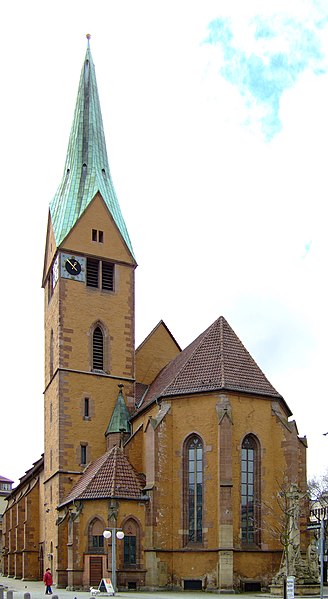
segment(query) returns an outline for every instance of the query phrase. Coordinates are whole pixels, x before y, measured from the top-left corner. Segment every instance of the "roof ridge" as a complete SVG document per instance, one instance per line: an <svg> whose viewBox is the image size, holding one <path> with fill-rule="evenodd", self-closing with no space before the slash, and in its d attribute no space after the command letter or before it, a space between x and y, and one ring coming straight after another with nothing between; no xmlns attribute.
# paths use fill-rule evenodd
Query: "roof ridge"
<svg viewBox="0 0 328 599"><path fill-rule="evenodd" d="M124 497L128 499L141 499L143 496L142 490L145 483L143 475L135 469L121 447L116 445L102 455L82 474L82 478L77 482L63 500L59 507L62 507L73 501L80 500L107 498Z"/></svg>
<svg viewBox="0 0 328 599"><path fill-rule="evenodd" d="M119 448L116 444L113 448L113 466L112 485L112 494L115 495L116 485L117 466L118 450Z"/></svg>
<svg viewBox="0 0 328 599"><path fill-rule="evenodd" d="M190 355L186 355L186 359L182 363L180 370L185 367L188 363L193 357L197 351L202 345L206 338L208 333L215 323L212 323L209 327L194 340L179 354L174 358L173 362L179 359L179 357L183 355L194 343L195 345L194 349L191 351ZM170 385L174 382L179 374L179 371L170 381L164 388L163 391L165 392ZM169 367L172 363L171 361L165 368ZM196 342L199 341L199 343Z"/></svg>
<svg viewBox="0 0 328 599"><path fill-rule="evenodd" d="M95 461L90 463L87 467L82 474L86 476L91 473L91 477L83 489L84 492L88 490L94 478L99 472L102 467L108 458L110 453L111 453L112 449L109 450L102 455L98 457ZM73 486L72 490L78 486L79 484L85 482L81 479ZM69 496L71 492L67 495Z"/></svg>
<svg viewBox="0 0 328 599"><path fill-rule="evenodd" d="M182 350L175 338L166 324L162 318L153 328L138 346L135 351L138 352L145 344L154 333L158 330L161 325L165 328L167 332L181 352Z"/></svg>
<svg viewBox="0 0 328 599"><path fill-rule="evenodd" d="M138 411L145 409L157 399L197 393L204 393L216 391L225 391L250 394L268 397L277 398L284 403L286 411L291 413L282 396L278 393L224 317L220 316L184 350L161 371L151 384Z"/></svg>
<svg viewBox="0 0 328 599"><path fill-rule="evenodd" d="M124 452L122 448L119 448L121 452L121 456L123 460L127 465L129 469L133 476L137 479L139 483L144 485L144 475L136 470L136 469L130 461L128 457Z"/></svg>
<svg viewBox="0 0 328 599"><path fill-rule="evenodd" d="M220 335L220 349L221 349L220 354L220 358L221 378L221 382L223 388L225 385L225 375L224 354L225 349L224 342L224 320L225 320L222 315L218 320L219 320Z"/></svg>

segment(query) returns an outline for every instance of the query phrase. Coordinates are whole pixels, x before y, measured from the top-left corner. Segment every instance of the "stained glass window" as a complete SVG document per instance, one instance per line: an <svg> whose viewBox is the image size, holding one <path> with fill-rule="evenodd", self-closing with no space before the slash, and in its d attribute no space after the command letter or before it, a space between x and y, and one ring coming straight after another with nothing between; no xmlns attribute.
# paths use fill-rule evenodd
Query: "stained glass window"
<svg viewBox="0 0 328 599"><path fill-rule="evenodd" d="M203 448L202 443L199 438L195 436L189 442L187 446L188 491L188 542L202 542L202 523L203 501Z"/></svg>
<svg viewBox="0 0 328 599"><path fill-rule="evenodd" d="M251 544L258 543L259 539L259 504L258 489L259 485L258 474L258 458L257 443L253 436L249 435L244 439L242 446L241 463L241 524L242 542L245 544Z"/></svg>

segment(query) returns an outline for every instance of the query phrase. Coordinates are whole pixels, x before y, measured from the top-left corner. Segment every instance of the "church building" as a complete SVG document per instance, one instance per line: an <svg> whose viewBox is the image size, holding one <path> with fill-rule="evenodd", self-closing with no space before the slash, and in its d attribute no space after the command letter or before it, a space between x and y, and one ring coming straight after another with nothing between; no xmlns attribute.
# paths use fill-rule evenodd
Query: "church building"
<svg viewBox="0 0 328 599"><path fill-rule="evenodd" d="M45 353L44 386L44 454L32 465L9 496L3 519L4 575L24 579L41 579L45 568L50 567L57 587L75 589L97 586L102 578L116 579L118 589L224 591L267 587L279 567L282 549L275 527L282 517L277 496L280 486L293 483L303 493L306 488L306 438L300 438L289 406L261 370L224 317L220 316L183 351L162 320L135 349L135 282L136 258L116 194L109 166L94 65L88 44L82 70L63 176L55 196L50 203L43 272ZM103 537L107 529L113 534L110 539ZM112 558L115 550L115 569L112 573Z"/></svg>

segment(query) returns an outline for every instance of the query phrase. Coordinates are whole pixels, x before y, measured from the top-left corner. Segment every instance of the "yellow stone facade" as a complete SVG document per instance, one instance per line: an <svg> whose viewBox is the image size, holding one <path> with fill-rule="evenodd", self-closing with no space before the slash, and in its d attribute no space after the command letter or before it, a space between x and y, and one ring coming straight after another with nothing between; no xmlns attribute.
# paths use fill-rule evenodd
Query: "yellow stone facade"
<svg viewBox="0 0 328 599"><path fill-rule="evenodd" d="M45 321L44 455L26 474L11 495L4 517L5 575L39 580L45 567L51 567L56 586L78 589L94 586L104 577L111 577L111 544L103 540L102 531L107 528L123 529L125 538L117 543L117 583L121 589L167 589L240 590L250 582L266 588L279 567L282 547L273 530L281 515L276 499L280 488L293 482L303 494L306 488L306 440L299 438L290 410L284 400L272 387L222 317L211 330L183 352L162 320L139 347L135 350L135 260L105 200L99 190L58 245L51 215L48 224L43 275ZM86 264L88 258L108 261L114 266L114 289L104 290L87 286L85 279L69 278L63 269L65 255ZM254 517L252 522L254 542L245 542L241 511L243 481L241 465L245 439L251 440L254 448ZM228 358L222 353L221 343L211 341L210 348L184 376L185 370L200 350L224 328L228 337ZM99 326L103 337L103 368L93 368L94 332ZM116 447L126 459L122 472L105 471ZM119 390L123 395L129 418L122 428L117 413ZM192 472L191 450L200 474L196 484L190 483ZM223 375L224 359L229 359L231 385ZM140 494L132 494L132 483L140 486ZM97 480L103 491L97 495ZM208 363L214 364L209 378Z"/></svg>
<svg viewBox="0 0 328 599"><path fill-rule="evenodd" d="M81 473L80 449L82 444L86 446L87 464L106 451L105 432L116 400L118 383L123 383L126 397L133 400L134 392L134 272L135 266L101 197L97 195L78 223L65 240L61 252L76 256L90 256L115 262L115 293L87 287L85 283L60 277L49 300L47 280L50 276L54 255L54 248L50 245L46 252L45 301L45 501L50 507L50 513L47 519L47 527L45 553L50 553L50 543L57 548L59 530L56 524L56 509ZM104 372L92 373L92 330L97 323L101 324L105 337ZM105 235L102 243L92 242L92 230L101 230ZM89 399L89 418L84 418L84 399ZM54 339L53 365L50 356L52 334ZM47 237L52 238L51 230Z"/></svg>
<svg viewBox="0 0 328 599"><path fill-rule="evenodd" d="M210 590L240 588L247 580L258 581L266 587L281 563L281 545L271 532L273 521L280 516L277 508L267 511L265 506L271 506L279 485L293 479L304 492L306 477L306 443L297 436L296 426L289 418L289 411L284 402L269 397L227 392L198 393L168 398L135 412L135 370L143 384L149 385L167 364L180 354L180 348L162 322L134 353L134 279L135 263L127 251L101 199L98 195L59 250L77 256L91 255L113 261L116 268L115 293L88 289L84 283L60 277L49 299L47 280L50 274L55 252L48 247L45 260L45 441L44 468L36 491L29 490L30 524L38 538L34 561L23 569L17 555L15 565L9 552L6 572L28 578L40 578L40 564L51 566L58 587L87 588L92 582L92 569L95 563L103 577L111 576L110 556L105 545L102 553L92 554L88 542L90 526L96 517L100 529L109 526L109 500L92 500L58 510L63 500L80 478L86 467L80 463L80 444L86 444L88 464L106 452L105 432L116 402L118 384L122 384L127 407L133 415L131 434L123 449L134 469L145 475L146 502L118 501L117 528L124 528L126 520L133 518L138 526L138 567L124 568L123 544L117 546L118 582L122 588L188 588L188 581L199 581L201 588ZM241 448L243 440L250 433L259 441L261 516L260 544L245 550L241 540L240 499L241 477ZM203 541L193 546L186 542L184 456L184 444L193 433L203 440L204 454ZM100 321L107 332L104 373L91 372L91 330ZM90 242L91 230L101 226L107 240L100 248ZM9 539L20 524L7 513ZM89 398L89 418L84 418L84 400ZM53 358L49 355L53 335ZM20 510L18 500L12 510Z"/></svg>
<svg viewBox="0 0 328 599"><path fill-rule="evenodd" d="M305 493L305 458L306 446L303 440L299 440L295 426L287 424L287 419L280 407L279 418L276 413L279 409L268 399L230 394L212 394L188 396L165 401L167 412L164 420L154 429L149 423L156 420L158 408L153 409L134 421L134 428L145 438L137 444L143 448L143 469L149 482L155 524L150 533L153 543L158 549L155 562L153 553L147 554L149 583L153 580L165 579L164 585L181 588L186 579L201 579L203 589L230 588L241 588L242 583L248 580L257 580L267 587L273 574L278 570L281 557L281 543L273 531L274 523L283 517L275 500L280 484L282 489L288 476L296 481L300 489ZM183 443L194 432L203 439L205 448L204 465L205 486L204 501L203 542L201 547L188 548L184 542L183 513ZM261 494L261 541L258 547L243 549L241 538L240 503L241 473L240 461L242 441L247 434L254 434L260 442ZM129 442L126 447L130 460L140 469L140 451L129 451ZM229 400L229 415L222 416L220 404ZM225 495L226 491L232 492L227 502ZM228 463L222 463L223 452ZM226 426L228 433L222 430Z"/></svg>

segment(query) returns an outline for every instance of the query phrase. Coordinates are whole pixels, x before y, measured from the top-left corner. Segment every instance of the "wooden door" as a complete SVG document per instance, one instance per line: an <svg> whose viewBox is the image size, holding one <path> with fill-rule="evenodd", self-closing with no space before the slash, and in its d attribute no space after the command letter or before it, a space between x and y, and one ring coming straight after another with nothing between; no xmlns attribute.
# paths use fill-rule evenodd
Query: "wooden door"
<svg viewBox="0 0 328 599"><path fill-rule="evenodd" d="M90 556L89 569L89 582L90 586L97 587L100 583L103 576L102 564L102 560L103 561L101 556Z"/></svg>

